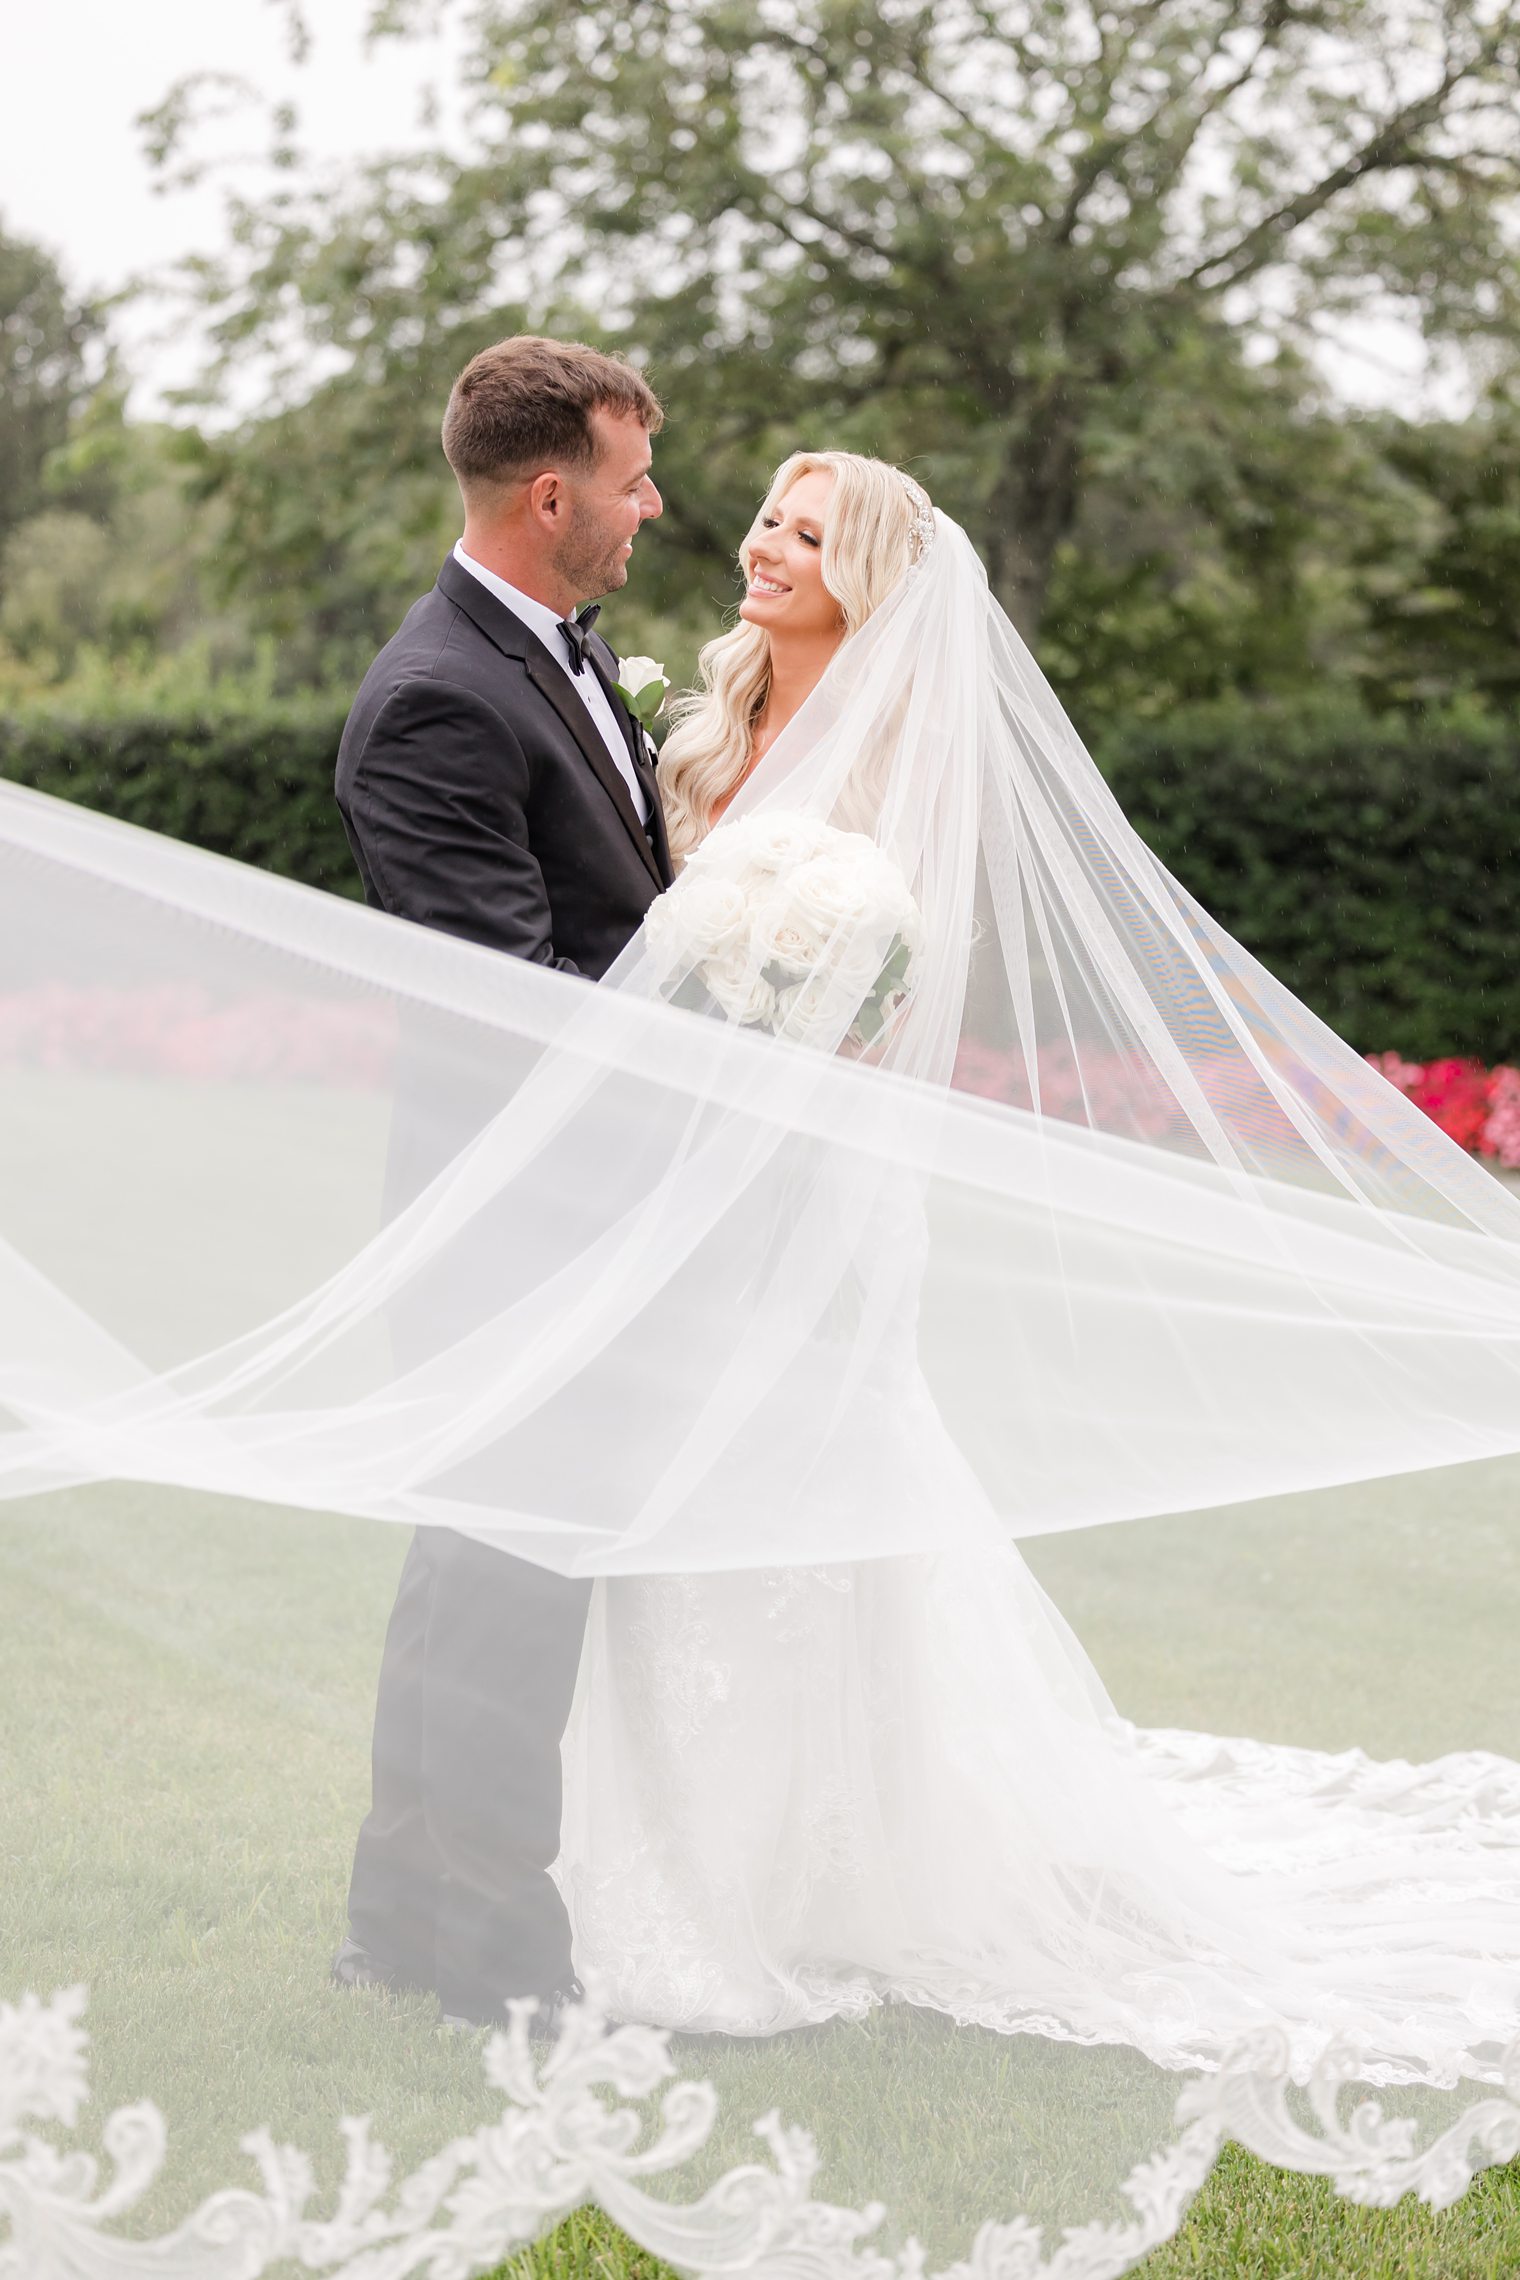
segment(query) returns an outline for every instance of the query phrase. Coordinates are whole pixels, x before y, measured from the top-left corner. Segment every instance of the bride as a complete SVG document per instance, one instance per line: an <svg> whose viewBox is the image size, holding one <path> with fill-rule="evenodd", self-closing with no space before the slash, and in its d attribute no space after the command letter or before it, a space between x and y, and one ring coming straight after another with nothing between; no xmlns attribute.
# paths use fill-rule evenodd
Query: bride
<svg viewBox="0 0 1520 2280"><path fill-rule="evenodd" d="M1162 2066L1211 2065L1251 2027L1280 2025L1302 2076L1336 2037L1351 2036L1374 2076L1445 2082L1481 2072L1520 2029L1520 1767L1478 1757L1442 1768L1394 1768L1127 1727L1112 1708L1091 1663L985 1506L987 1548L735 1573L603 1578L596 1586L565 1753L567 1802L558 1875L571 1914L578 1967L620 2017L756 2037L901 2000L999 2031L1132 2044ZM854 635L935 559L970 551L910 478L871 459L829 452L796 454L780 468L741 552L747 583L737 628L711 643L659 770L672 851L690 867L666 899L676 913L779 738L812 730ZM888 750L914 695L901 685L882 693L870 736L856 739L827 808L833 820L903 846L909 801ZM894 1407L916 1420L916 1490L933 1509L965 1506L966 1473L916 1367L917 1295L909 1281L887 1334ZM912 1022L945 979L921 957L910 998L868 1045L849 1031L846 1050L934 1073ZM754 1016L756 976L741 970L726 997L709 969L709 1008L788 1035L787 1021ZM973 935L974 871L963 865L937 933L955 955ZM1152 1107L1137 1061L1129 1095L1110 1078L1109 1128ZM970 762L929 738L905 765L920 776ZM987 672L986 650L966 641L964 670ZM904 1214L885 1203L888 1245ZM1059 946L1042 945L1048 986Z"/></svg>

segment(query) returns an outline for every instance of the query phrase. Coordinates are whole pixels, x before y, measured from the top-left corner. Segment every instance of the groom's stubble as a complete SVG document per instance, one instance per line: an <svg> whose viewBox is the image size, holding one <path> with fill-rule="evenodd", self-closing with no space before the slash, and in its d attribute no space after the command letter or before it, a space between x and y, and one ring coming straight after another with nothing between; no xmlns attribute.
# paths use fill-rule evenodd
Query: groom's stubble
<svg viewBox="0 0 1520 2280"><path fill-rule="evenodd" d="M649 475L650 449L648 434L640 422L599 413L591 421L601 443L596 460L584 474L573 475L567 483L569 518L562 538L554 551L554 571L581 602L620 590L628 579L629 549L643 521L661 513L661 502Z"/></svg>
<svg viewBox="0 0 1520 2280"><path fill-rule="evenodd" d="M621 534L611 537L590 515L583 520L580 511L555 556L554 569L582 603L620 589L627 582L629 563L624 550L626 542Z"/></svg>

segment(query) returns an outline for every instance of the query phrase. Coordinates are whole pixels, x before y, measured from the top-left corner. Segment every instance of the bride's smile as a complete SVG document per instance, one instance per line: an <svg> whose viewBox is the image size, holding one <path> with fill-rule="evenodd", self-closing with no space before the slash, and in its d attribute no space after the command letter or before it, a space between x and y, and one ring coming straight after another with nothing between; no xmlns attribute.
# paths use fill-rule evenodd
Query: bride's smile
<svg viewBox="0 0 1520 2280"><path fill-rule="evenodd" d="M792 640L836 642L842 627L838 600L825 583L823 572L823 534L834 477L828 469L814 469L798 476L781 499L770 504L758 519L742 551L747 587L739 611L740 618Z"/></svg>

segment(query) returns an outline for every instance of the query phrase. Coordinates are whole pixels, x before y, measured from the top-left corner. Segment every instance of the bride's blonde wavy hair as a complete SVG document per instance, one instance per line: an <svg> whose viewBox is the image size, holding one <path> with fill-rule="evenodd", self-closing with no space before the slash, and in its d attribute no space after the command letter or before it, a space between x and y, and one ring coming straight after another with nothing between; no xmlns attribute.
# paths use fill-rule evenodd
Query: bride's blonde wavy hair
<svg viewBox="0 0 1520 2280"><path fill-rule="evenodd" d="M749 768L753 723L764 704L770 684L770 640L766 629L743 620L701 649L698 685L672 702L673 727L660 754L659 781L672 857L678 866L706 832L716 807L738 786ZM739 564L748 578L750 543L757 526L801 475L826 469L835 475L822 527L821 569L824 585L840 604L846 637L854 633L888 596L911 565L916 504L904 475L888 463L853 453L799 451L779 466L739 552Z"/></svg>

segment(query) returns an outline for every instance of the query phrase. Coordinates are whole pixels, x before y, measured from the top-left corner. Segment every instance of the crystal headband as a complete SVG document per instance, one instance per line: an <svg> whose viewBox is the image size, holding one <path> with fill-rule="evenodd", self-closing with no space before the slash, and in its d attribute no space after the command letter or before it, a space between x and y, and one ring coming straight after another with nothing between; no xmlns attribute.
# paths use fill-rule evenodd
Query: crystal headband
<svg viewBox="0 0 1520 2280"><path fill-rule="evenodd" d="M896 471L907 494L912 512L910 531L911 562L916 566L923 558L935 537L935 521L934 510L928 495L913 477L900 469Z"/></svg>

